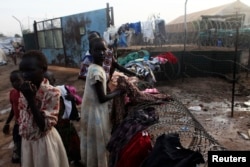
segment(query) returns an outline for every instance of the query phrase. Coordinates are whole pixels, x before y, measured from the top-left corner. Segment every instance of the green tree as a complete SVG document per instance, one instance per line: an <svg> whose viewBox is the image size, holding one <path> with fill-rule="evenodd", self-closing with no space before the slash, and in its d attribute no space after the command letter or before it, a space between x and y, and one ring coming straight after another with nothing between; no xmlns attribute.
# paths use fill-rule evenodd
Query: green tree
<svg viewBox="0 0 250 167"><path fill-rule="evenodd" d="M16 38L20 38L22 36L18 34L15 34L14 37Z"/></svg>
<svg viewBox="0 0 250 167"><path fill-rule="evenodd" d="M0 32L0 37L5 37L5 35L1 33Z"/></svg>
<svg viewBox="0 0 250 167"><path fill-rule="evenodd" d="M28 34L32 32L31 31L30 29L26 29L25 30L24 29L22 33L24 34Z"/></svg>

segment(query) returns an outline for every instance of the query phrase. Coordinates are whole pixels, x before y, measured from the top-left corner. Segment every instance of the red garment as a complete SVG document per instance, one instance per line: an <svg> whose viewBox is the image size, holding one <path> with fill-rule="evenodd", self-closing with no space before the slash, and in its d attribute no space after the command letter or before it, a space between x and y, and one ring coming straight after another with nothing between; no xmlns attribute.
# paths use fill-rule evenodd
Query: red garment
<svg viewBox="0 0 250 167"><path fill-rule="evenodd" d="M12 89L9 94L9 97L10 103L14 113L15 121L17 122L19 118L20 112L18 108L19 99L20 95L20 92L18 90L14 89Z"/></svg>
<svg viewBox="0 0 250 167"><path fill-rule="evenodd" d="M179 61L178 60L171 52L165 52L167 53L162 53L159 55L156 56L159 57L166 58L168 61L169 62L173 64L175 64Z"/></svg>
<svg viewBox="0 0 250 167"><path fill-rule="evenodd" d="M116 164L115 167L139 167L140 165L143 161L148 155L152 149L151 141L150 137L148 133L144 131L137 133L121 151L119 157L119 159Z"/></svg>

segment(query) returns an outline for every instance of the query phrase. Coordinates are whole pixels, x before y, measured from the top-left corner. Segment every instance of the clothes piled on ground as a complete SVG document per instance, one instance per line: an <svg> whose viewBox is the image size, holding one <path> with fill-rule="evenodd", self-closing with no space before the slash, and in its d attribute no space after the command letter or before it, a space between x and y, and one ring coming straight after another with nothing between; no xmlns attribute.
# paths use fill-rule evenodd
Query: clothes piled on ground
<svg viewBox="0 0 250 167"><path fill-rule="evenodd" d="M121 89L126 90L126 94L129 99L130 106L131 105L136 105L142 103L152 102L161 101L166 101L170 100L168 95L160 93L150 94L152 93L144 93L144 92L139 90L137 86L133 83L130 82L123 77L119 77L118 79L118 83L117 87Z"/></svg>
<svg viewBox="0 0 250 167"><path fill-rule="evenodd" d="M129 77L124 74L125 73L115 71L113 74L111 79L109 83L108 84L109 89L112 91L116 89L118 84L118 78L120 77L124 77L127 81L135 84L139 82L139 79L136 77Z"/></svg>
<svg viewBox="0 0 250 167"><path fill-rule="evenodd" d="M130 53L125 56L121 57L118 58L118 63L123 66L129 70L134 72L144 77L146 81L150 82L151 85L155 85L153 84L157 82L156 81L155 73L160 72L162 71L163 65L167 63L175 64L179 61L178 60L174 54L170 52L161 53L157 55L153 56L151 56L149 52L146 50L138 50L140 51Z"/></svg>
<svg viewBox="0 0 250 167"><path fill-rule="evenodd" d="M119 57L118 60L118 64L122 65L123 66L131 71L132 71L138 74L143 76L144 78L149 77L151 77L154 84L156 81L156 80L154 76L153 71L152 69L156 69L160 67L156 67L153 65L154 63L153 61L151 65L149 58L150 58L150 53L146 50L140 50L136 52L132 52L127 55L123 57Z"/></svg>
<svg viewBox="0 0 250 167"><path fill-rule="evenodd" d="M151 136L147 129L153 125L159 123L158 105L163 105L173 100L171 97L166 94L161 93L155 88L149 88L142 91L136 85L138 81L131 82L130 78L121 73L117 72L111 79L111 84L114 91L116 88L127 91L125 94L113 99L113 105L111 113L111 120L113 128L112 130L111 137L108 143L107 148L110 153L109 162L109 167L122 167L129 166L134 167L143 165L147 167L147 165L151 167L172 165L173 166L189 166L191 167L204 162L202 155L198 152L186 149L181 145L178 134L170 135L166 135L164 134L158 137L154 146L151 140ZM163 159L169 159L169 162L163 162Z"/></svg>
<svg viewBox="0 0 250 167"><path fill-rule="evenodd" d="M136 82L131 82L130 77L124 77L122 73L116 73L111 79L110 85L111 84L112 84L111 88L115 89L118 88L126 91L126 93L120 96L113 99L113 105L111 113L111 120L113 127L115 127L120 124L123 119L127 116L127 109L126 111L127 106L131 106L138 105L138 104L151 102L156 103L161 103L170 100L170 97L165 94L157 93L152 94L150 93L145 93L142 91L140 91L136 85Z"/></svg>
<svg viewBox="0 0 250 167"><path fill-rule="evenodd" d="M144 107L140 108L132 107L139 104L148 103L160 104L165 102L169 100L169 96L162 94L155 90L151 92L145 91L141 91L137 88L136 84L138 80L134 80L126 76L122 73L116 72L111 79L110 86L114 89L118 88L122 90L126 90L126 93L123 95L113 99L113 105L111 113L111 120L113 128L111 138L107 146L107 148L110 153L110 167L117 166L121 167L125 164L129 165L129 166L141 163L143 159L145 159L151 148L150 136L142 135L142 131L144 131L149 126L158 122L159 118L155 111L155 107ZM137 145L138 146L136 150L132 149ZM141 145L134 143L141 142ZM148 150L146 152L141 150ZM126 160L127 163L123 163ZM129 156L131 159L128 160Z"/></svg>
<svg viewBox="0 0 250 167"><path fill-rule="evenodd" d="M159 60L164 59L165 59L169 62L173 64L175 64L179 61L178 60L174 55L173 53L169 52L164 52L166 53L162 53L156 56Z"/></svg>
<svg viewBox="0 0 250 167"><path fill-rule="evenodd" d="M144 77L146 79L144 80L151 81L149 80L151 77L152 84L156 83L156 78L155 78L153 70L155 71L159 71L156 69L160 69L160 66L156 64L151 64L148 59L147 61L131 61L124 66L126 68L131 71L135 72L135 73L140 75Z"/></svg>
<svg viewBox="0 0 250 167"><path fill-rule="evenodd" d="M137 133L142 131L144 130L151 125L157 123L159 118L155 111L156 110L152 107L148 107L143 109L132 112L125 118L122 121L113 131L110 139L108 143L107 148L110 153L109 167L114 167L120 158L119 156L121 151ZM148 139L146 139L145 146L147 149L148 147Z"/></svg>
<svg viewBox="0 0 250 167"><path fill-rule="evenodd" d="M150 53L146 50L140 50L136 52L132 52L123 57L118 57L117 61L118 63L119 64L123 66L130 62L131 61L138 59L145 58L147 58L148 59L150 55Z"/></svg>
<svg viewBox="0 0 250 167"><path fill-rule="evenodd" d="M141 131L134 135L134 136L129 142L121 151L119 157L119 159L116 164L116 167L139 167L140 165L143 161L148 155L152 149L151 141L150 136L147 131Z"/></svg>
<svg viewBox="0 0 250 167"><path fill-rule="evenodd" d="M185 148L181 145L179 135L175 133L170 133L172 134L163 134L156 139L156 142L152 150L149 154L149 156L145 159L141 165L141 167L196 167L197 165L198 164L205 163L203 157L200 152L190 150Z"/></svg>

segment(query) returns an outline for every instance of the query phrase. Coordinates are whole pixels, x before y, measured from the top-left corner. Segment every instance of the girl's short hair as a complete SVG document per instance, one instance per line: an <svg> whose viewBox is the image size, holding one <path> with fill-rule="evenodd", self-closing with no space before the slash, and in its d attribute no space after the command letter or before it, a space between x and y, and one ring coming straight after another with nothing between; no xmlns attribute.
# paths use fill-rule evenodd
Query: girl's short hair
<svg viewBox="0 0 250 167"><path fill-rule="evenodd" d="M90 41L95 38L101 37L100 33L96 31L90 31L88 34L88 41Z"/></svg>
<svg viewBox="0 0 250 167"><path fill-rule="evenodd" d="M103 38L99 37L100 38L95 38L90 41L89 46L89 50L91 51L96 44L97 43L101 42L105 42L106 44L106 42Z"/></svg>
<svg viewBox="0 0 250 167"><path fill-rule="evenodd" d="M18 70L13 70L12 72L11 70L10 77L10 81L13 82L13 81L18 79L22 77L21 72Z"/></svg>
<svg viewBox="0 0 250 167"><path fill-rule="evenodd" d="M31 50L26 52L25 52L23 56L21 57L24 58L36 58L38 61L39 68L40 67L45 71L47 71L48 65L47 60L45 56L41 51L35 50Z"/></svg>

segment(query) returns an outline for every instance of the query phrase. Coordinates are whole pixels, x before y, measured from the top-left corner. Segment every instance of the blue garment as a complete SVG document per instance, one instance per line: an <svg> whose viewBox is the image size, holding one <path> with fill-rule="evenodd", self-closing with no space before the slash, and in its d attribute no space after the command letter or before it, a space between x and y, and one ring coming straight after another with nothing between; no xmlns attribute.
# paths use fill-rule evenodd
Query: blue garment
<svg viewBox="0 0 250 167"><path fill-rule="evenodd" d="M137 35L141 33L141 22L137 22L135 23L131 23L129 24L129 28L131 28L135 30L135 34Z"/></svg>
<svg viewBox="0 0 250 167"><path fill-rule="evenodd" d="M218 47L222 47L222 40L219 39L217 42L217 45Z"/></svg>
<svg viewBox="0 0 250 167"><path fill-rule="evenodd" d="M127 41L126 37L125 32L123 32L120 34L119 41L119 46L123 47L127 47L128 45L127 46Z"/></svg>
<svg viewBox="0 0 250 167"><path fill-rule="evenodd" d="M93 57L91 56L89 52L87 52L82 59L80 70L79 75L80 78L85 79L87 75L88 68L93 61Z"/></svg>

